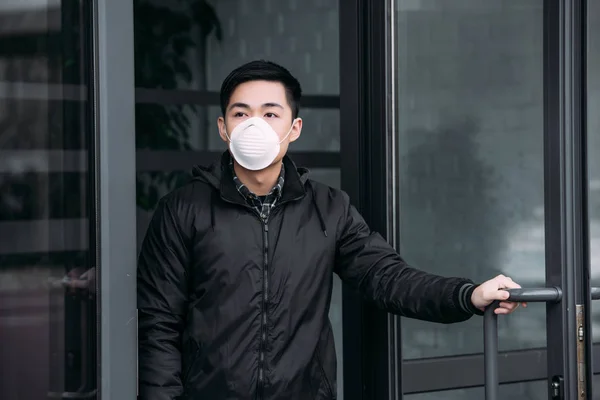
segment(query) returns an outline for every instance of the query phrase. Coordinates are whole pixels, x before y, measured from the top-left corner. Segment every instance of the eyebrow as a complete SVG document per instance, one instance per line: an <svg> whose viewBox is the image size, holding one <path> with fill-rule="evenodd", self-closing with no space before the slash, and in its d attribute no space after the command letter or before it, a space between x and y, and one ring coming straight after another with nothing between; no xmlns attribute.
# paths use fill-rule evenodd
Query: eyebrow
<svg viewBox="0 0 600 400"><path fill-rule="evenodd" d="M251 108L248 104L239 102L235 102L237 103L234 103L229 106L229 110L238 107L238 108L251 109ZM268 102L270 103L266 103L262 104L261 108L270 108L274 107L282 109L284 109L284 107L278 103L272 102Z"/></svg>

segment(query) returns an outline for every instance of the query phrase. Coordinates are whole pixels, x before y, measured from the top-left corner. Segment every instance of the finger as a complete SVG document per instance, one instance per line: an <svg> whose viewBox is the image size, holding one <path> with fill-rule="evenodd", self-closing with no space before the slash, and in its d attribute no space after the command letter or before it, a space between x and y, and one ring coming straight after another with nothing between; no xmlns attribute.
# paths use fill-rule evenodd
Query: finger
<svg viewBox="0 0 600 400"><path fill-rule="evenodd" d="M503 301L508 299L510 295L508 291L500 289L499 290L495 290L489 293L488 297L490 301L497 300Z"/></svg>
<svg viewBox="0 0 600 400"><path fill-rule="evenodd" d="M496 308L494 312L498 315L506 315L511 313L511 310L509 310L505 308L499 307L500 308Z"/></svg>
<svg viewBox="0 0 600 400"><path fill-rule="evenodd" d="M519 306L510 305L512 306L506 307L501 307L504 309L508 311L508 313L511 313L515 311L518 307Z"/></svg>
<svg viewBox="0 0 600 400"><path fill-rule="evenodd" d="M82 289L87 288L89 284L87 280L83 280L75 279L69 283L69 285L72 288Z"/></svg>
<svg viewBox="0 0 600 400"><path fill-rule="evenodd" d="M512 310L517 308L519 305L519 303L517 303L502 301L504 302L500 302L499 305L500 307Z"/></svg>
<svg viewBox="0 0 600 400"><path fill-rule="evenodd" d="M507 277L500 282L502 288L516 289L522 287L517 283L512 280L512 279Z"/></svg>
<svg viewBox="0 0 600 400"><path fill-rule="evenodd" d="M521 303L524 308L525 308L529 305L525 302Z"/></svg>
<svg viewBox="0 0 600 400"><path fill-rule="evenodd" d="M82 270L78 268L73 268L75 269L70 270L67 274L68 277L75 278L79 277L81 274Z"/></svg>

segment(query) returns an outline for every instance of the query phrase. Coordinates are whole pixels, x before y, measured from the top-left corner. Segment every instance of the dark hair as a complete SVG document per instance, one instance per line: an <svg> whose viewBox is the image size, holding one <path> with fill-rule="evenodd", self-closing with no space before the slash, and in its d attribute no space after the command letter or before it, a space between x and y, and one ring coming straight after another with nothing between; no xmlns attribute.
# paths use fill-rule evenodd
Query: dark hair
<svg viewBox="0 0 600 400"><path fill-rule="evenodd" d="M227 106L228 106L232 95L235 89L241 84L251 81L262 80L276 82L280 82L285 88L287 100L292 110L292 118L297 118L300 106L299 104L302 92L299 81L285 68L273 62L262 60L256 60L245 64L235 69L226 77L222 84L220 92L220 103L222 114L225 115Z"/></svg>

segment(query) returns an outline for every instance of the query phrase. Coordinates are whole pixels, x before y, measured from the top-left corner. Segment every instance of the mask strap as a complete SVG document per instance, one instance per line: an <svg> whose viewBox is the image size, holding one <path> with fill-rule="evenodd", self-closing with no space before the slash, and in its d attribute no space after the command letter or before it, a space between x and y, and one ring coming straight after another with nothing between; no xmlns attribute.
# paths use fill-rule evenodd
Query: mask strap
<svg viewBox="0 0 600 400"><path fill-rule="evenodd" d="M224 122L224 125L225 135L229 142L231 142L231 139L227 131L228 129L227 130L227 126Z"/></svg>
<svg viewBox="0 0 600 400"><path fill-rule="evenodd" d="M278 144L280 144L290 135L291 131L292 130L295 123L298 119L299 118L297 118L292 121L292 124L286 135L285 135L283 139L280 140Z"/></svg>
<svg viewBox="0 0 600 400"><path fill-rule="evenodd" d="M295 123L298 119L299 118L297 118L292 121L292 124L286 135L285 135L283 139L280 140L278 144L280 144L290 135L291 131L292 130ZM227 131L227 126L228 125L224 124L225 130L225 135L229 142L233 142L232 141Z"/></svg>

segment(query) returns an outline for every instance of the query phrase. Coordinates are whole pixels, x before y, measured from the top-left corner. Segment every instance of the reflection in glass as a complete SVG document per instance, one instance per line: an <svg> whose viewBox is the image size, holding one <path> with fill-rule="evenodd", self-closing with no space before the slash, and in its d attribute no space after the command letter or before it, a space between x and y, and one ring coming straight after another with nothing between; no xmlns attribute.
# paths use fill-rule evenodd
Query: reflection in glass
<svg viewBox="0 0 600 400"><path fill-rule="evenodd" d="M89 95L90 2L77 0L44 2L24 0L4 2L0 5L0 358L0 399L96 398L97 377L96 283L94 232L94 198L92 172L88 168L92 138Z"/></svg>
<svg viewBox="0 0 600 400"><path fill-rule="evenodd" d="M434 273L450 276L463 276L481 282L503 272L524 286L543 285L545 273L544 233L543 123L543 0L470 0L417 2L398 0L398 58L397 62L400 205L400 240L402 254L409 263ZM482 318L475 317L466 323L445 326L402 318L403 357L409 359L483 352ZM537 304L506 318L499 318L500 350L545 347L545 307Z"/></svg>
<svg viewBox="0 0 600 400"><path fill-rule="evenodd" d="M260 58L268 59L286 66L301 82L306 94L339 94L339 49L338 0L323 0L306 4L296 0L286 1L221 0L217 1L189 0L176 2L164 0L134 0L135 19L136 87L209 91L218 92L222 81L229 72L243 63Z"/></svg>

